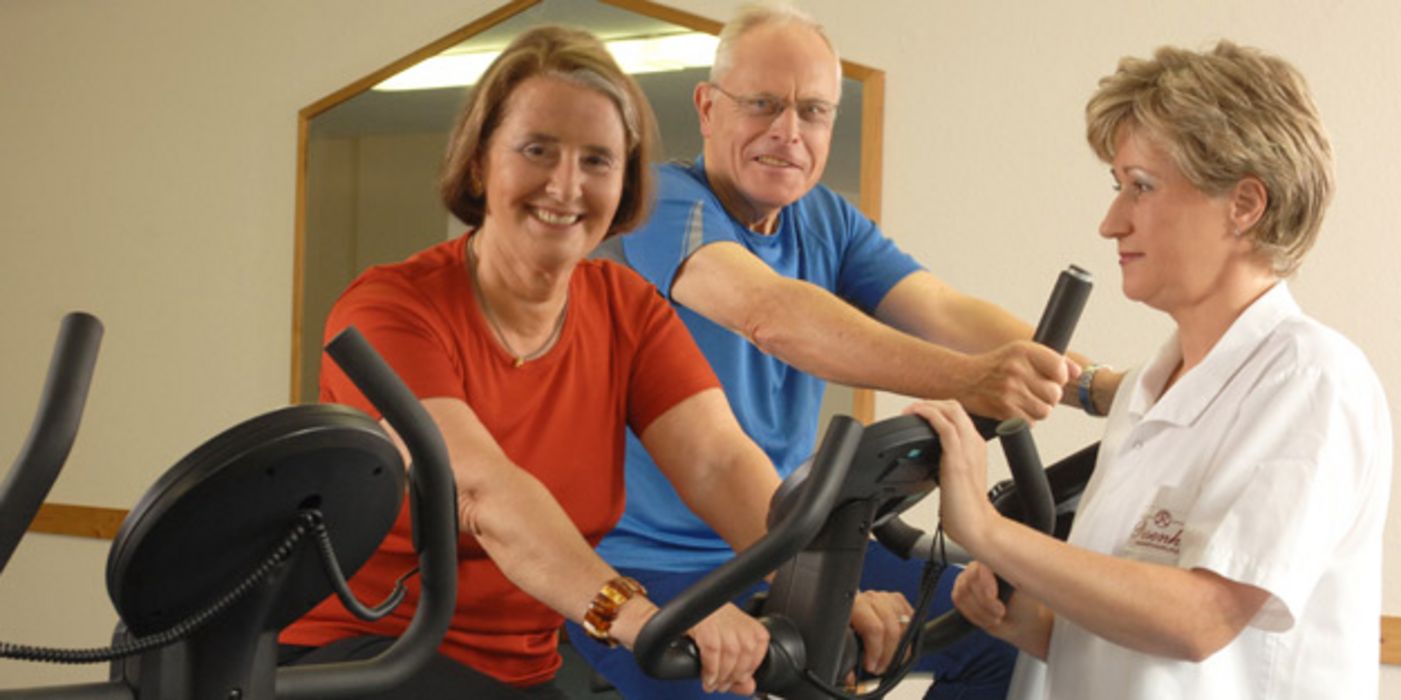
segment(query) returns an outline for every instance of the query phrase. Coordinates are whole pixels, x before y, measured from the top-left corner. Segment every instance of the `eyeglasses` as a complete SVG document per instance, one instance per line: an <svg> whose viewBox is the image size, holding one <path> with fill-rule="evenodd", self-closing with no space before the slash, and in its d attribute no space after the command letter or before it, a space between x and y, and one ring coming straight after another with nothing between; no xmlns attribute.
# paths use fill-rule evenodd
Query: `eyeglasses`
<svg viewBox="0 0 1401 700"><path fill-rule="evenodd" d="M792 107L801 121L807 125L826 127L831 126L835 119L837 111L837 104L819 99L804 99L793 101L768 94L740 95L733 94L713 83L707 83L709 87L732 100L746 117L771 121Z"/></svg>

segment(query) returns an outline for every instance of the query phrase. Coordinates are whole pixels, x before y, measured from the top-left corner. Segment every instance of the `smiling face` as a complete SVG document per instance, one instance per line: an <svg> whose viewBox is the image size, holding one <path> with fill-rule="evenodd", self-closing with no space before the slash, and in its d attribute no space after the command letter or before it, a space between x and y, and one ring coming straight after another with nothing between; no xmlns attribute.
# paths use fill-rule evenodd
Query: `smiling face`
<svg viewBox="0 0 1401 700"><path fill-rule="evenodd" d="M1167 153L1135 129L1125 125L1118 130L1111 172L1118 191L1101 225L1099 234L1117 243L1125 296L1180 318L1183 314L1219 299L1227 299L1243 278L1260 275L1262 262L1254 252L1249 237L1236 234L1236 222L1243 218L1231 195L1210 196L1189 182Z"/></svg>
<svg viewBox="0 0 1401 700"><path fill-rule="evenodd" d="M695 99L705 143L704 151L707 175L728 211L755 230L771 232L780 209L798 200L816 185L825 169L832 133L831 119L814 118L802 105L835 105L840 98L838 66L832 50L816 32L798 25L772 24L755 27L735 40L730 69L716 79L716 85L702 84L696 88ZM783 111L773 116L755 105L785 103Z"/></svg>
<svg viewBox="0 0 1401 700"><path fill-rule="evenodd" d="M542 267L557 267L575 264L592 250L606 234L620 203L626 166L626 141L624 123L612 99L595 90L554 76L539 75L523 81L507 98L500 123L489 138L481 168L487 207L481 230Z"/></svg>

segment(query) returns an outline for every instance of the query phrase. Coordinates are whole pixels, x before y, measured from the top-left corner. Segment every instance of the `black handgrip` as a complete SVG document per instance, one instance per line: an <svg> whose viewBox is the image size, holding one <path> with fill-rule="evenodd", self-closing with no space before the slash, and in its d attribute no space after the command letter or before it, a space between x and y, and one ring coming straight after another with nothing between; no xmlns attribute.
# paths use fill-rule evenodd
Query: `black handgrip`
<svg viewBox="0 0 1401 700"><path fill-rule="evenodd" d="M1032 439L1028 424L1022 419L1010 419L997 425L996 432L1003 447L1021 505L1025 524L1048 535L1053 533L1056 521L1055 502L1048 478ZM943 649L977 628L955 608L924 624L920 647L925 650ZM999 600L1008 604L1015 588L1000 576L996 578Z"/></svg>
<svg viewBox="0 0 1401 700"><path fill-rule="evenodd" d="M1076 265L1070 265L1058 275L1056 283L1039 320L1032 338L1034 342L1044 345L1059 353L1066 352L1093 285L1091 274ZM985 440L995 436L998 423L996 419L979 416L972 416L975 427Z"/></svg>
<svg viewBox="0 0 1401 700"><path fill-rule="evenodd" d="M898 516L893 516L873 529L873 534L880 543L893 553L905 560L913 557L921 540L928 535L923 530L910 525Z"/></svg>
<svg viewBox="0 0 1401 700"><path fill-rule="evenodd" d="M764 660L753 675L760 690L792 687L807 666L805 647L801 633L790 619L781 616L759 618L770 634L769 646ZM655 678L666 680L678 680L698 677L701 669L700 652L693 640L687 635L667 642L649 672Z"/></svg>
<svg viewBox="0 0 1401 700"><path fill-rule="evenodd" d="M920 637L920 653L943 649L948 647L970 633L978 630L978 627L969 621L958 611L954 609L925 622Z"/></svg>
<svg viewBox="0 0 1401 700"><path fill-rule="evenodd" d="M63 318L34 421L27 439L0 488L0 572L4 568L62 470L75 439L85 405L103 333L103 326L95 316L81 312L72 312Z"/></svg>
<svg viewBox="0 0 1401 700"><path fill-rule="evenodd" d="M283 667L277 673L276 688L278 698L319 698L353 696L387 691L403 683L434 655L451 622L456 607L458 531L455 482L441 433L420 402L356 328L350 326L334 338L325 350L396 431L411 455L411 505L414 509L415 541L419 544L420 596L415 613L406 631L389 649L373 659L322 665Z"/></svg>
<svg viewBox="0 0 1401 700"><path fill-rule="evenodd" d="M1009 419L998 426L997 433L1009 466L1017 492L1022 504L1025 524L1041 532L1049 534L1054 531L1056 517L1055 502L1046 473L1031 435L1029 425L1022 419Z"/></svg>
<svg viewBox="0 0 1401 700"><path fill-rule="evenodd" d="M1021 419L1010 419L998 425L997 432L1005 454L1022 508L1025 524L1045 534L1053 534L1056 522L1055 503L1048 478L1030 433L1029 425ZM1009 601L1014 589L1011 585L999 576L997 580L999 599L1005 603Z"/></svg>
<svg viewBox="0 0 1401 700"><path fill-rule="evenodd" d="M701 665L699 649L688 635L668 641L657 656L649 671L653 677L664 680L673 680L694 678L699 675Z"/></svg>
<svg viewBox="0 0 1401 700"><path fill-rule="evenodd" d="M1093 282L1090 273L1075 265L1071 265L1061 272L1033 335L1033 340L1061 353L1066 351L1092 288Z"/></svg>

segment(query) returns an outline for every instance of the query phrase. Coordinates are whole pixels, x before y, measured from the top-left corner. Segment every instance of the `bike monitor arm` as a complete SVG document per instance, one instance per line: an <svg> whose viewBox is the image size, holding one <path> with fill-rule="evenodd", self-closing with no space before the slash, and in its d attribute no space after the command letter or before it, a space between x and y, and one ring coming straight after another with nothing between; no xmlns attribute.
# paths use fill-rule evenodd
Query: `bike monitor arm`
<svg viewBox="0 0 1401 700"><path fill-rule="evenodd" d="M449 628L456 605L458 531L455 481L444 442L431 417L385 361L353 326L333 338L326 350L402 439L411 457L410 502L415 546L419 552L421 591L417 609L407 630L388 650L373 659L321 665L279 668L276 678L277 698L308 698L347 697L388 690L404 682L432 656Z"/></svg>

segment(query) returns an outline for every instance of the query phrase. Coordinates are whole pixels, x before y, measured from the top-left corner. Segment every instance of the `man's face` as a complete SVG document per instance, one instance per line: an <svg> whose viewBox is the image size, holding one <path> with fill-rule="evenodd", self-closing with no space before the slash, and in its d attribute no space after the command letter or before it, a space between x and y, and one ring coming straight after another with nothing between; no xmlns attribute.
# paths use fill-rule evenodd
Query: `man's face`
<svg viewBox="0 0 1401 700"><path fill-rule="evenodd" d="M780 209L798 200L816 185L825 169L840 90L837 60L822 38L810 29L797 26L769 25L750 30L735 42L730 68L714 82L698 85L695 96L705 147L707 176L728 210L752 229L770 232Z"/></svg>

